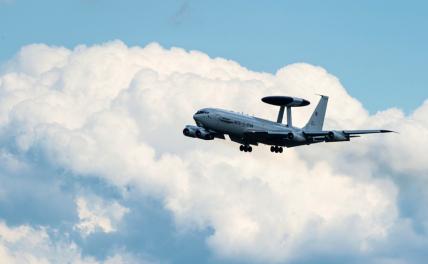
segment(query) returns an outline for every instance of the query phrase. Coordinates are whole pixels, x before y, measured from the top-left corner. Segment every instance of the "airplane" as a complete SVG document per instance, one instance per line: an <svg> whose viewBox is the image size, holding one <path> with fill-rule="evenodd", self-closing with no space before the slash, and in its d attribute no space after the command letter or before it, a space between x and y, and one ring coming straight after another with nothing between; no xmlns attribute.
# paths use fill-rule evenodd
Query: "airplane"
<svg viewBox="0 0 428 264"><path fill-rule="evenodd" d="M183 130L184 136L208 140L212 140L215 138L224 139L227 134L232 141L240 144L239 151L252 152L252 145L255 146L262 144L270 145L271 152L279 153L283 153L283 147L287 148L324 142L335 142L350 141L350 139L365 134L395 132L382 129L368 130L323 130L323 125L329 97L322 94L319 102L306 125L302 128L294 127L292 123L292 108L306 106L311 103L307 100L298 97L282 96L268 96L261 99L263 102L280 107L276 122L231 111L215 108L204 108L199 110L193 115L196 125L187 125ZM283 125L282 121L286 109L287 123Z"/></svg>

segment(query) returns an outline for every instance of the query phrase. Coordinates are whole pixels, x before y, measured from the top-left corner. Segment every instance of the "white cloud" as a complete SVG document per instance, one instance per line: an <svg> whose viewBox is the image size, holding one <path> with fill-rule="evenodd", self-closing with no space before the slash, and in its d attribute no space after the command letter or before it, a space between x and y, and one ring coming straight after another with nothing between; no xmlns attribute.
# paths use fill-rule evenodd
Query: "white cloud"
<svg viewBox="0 0 428 264"><path fill-rule="evenodd" d="M249 71L235 62L219 58L213 59L202 53L174 48L167 50L156 44L141 47L128 47L119 41L89 47L79 46L72 50L42 45L27 45L10 63L0 79L0 139L11 141L13 150L24 155L37 150L52 164L84 176L100 177L121 188L134 186L144 195L160 199L173 214L179 229L188 230L211 227L213 232L206 242L219 256L265 262L296 260L312 253L324 255L346 253L369 257L375 256L378 245L389 242L391 232L397 229L401 221L397 206L400 187L395 181L403 171L410 180L425 178L428 170L423 154L427 146L428 125L424 120L428 105L424 104L409 117L393 108L370 116L357 100L349 96L338 80L322 68L306 64L295 64L284 67L274 75ZM191 116L199 108L210 106L239 110L273 119L277 110L261 103L258 98L271 94L289 94L304 97L316 102L315 93L327 94L331 97L326 124L327 128L392 128L401 131L400 135L370 136L347 143L324 144L287 150L281 155L273 155L264 147L259 147L250 155L237 151L237 146L227 141L206 142L183 137L181 131L184 125L192 122ZM76 226L88 234L98 228L106 232L113 231L127 209L98 202L92 207L85 197L77 200L81 222ZM314 106L293 111L296 125L304 124ZM120 216L109 214L114 210L123 212Z"/></svg>
<svg viewBox="0 0 428 264"><path fill-rule="evenodd" d="M116 231L119 224L125 214L129 212L129 209L119 204L118 202L114 201L110 203L99 198L100 197L78 197L76 200L78 215L80 222L74 226L85 236L86 236L98 230L106 233L110 233Z"/></svg>
<svg viewBox="0 0 428 264"><path fill-rule="evenodd" d="M82 257L79 249L74 243L63 241L51 241L50 237L45 228L40 228L36 229L26 225L19 226L13 228L9 227L4 223L0 221L0 258L3 263L17 264L26 263L83 263L98 263L93 258L87 257Z"/></svg>
<svg viewBox="0 0 428 264"><path fill-rule="evenodd" d="M44 227L35 228L27 225L22 225L15 227L10 227L3 222L0 222L0 257L1 263L15 264L23 264L27 263L32 264L65 263L82 264L110 264L155 263L142 257L137 257L125 252L112 252L111 256L107 257L104 261L98 261L92 257L83 256L79 247L63 234L58 234L58 231L52 230L50 232Z"/></svg>

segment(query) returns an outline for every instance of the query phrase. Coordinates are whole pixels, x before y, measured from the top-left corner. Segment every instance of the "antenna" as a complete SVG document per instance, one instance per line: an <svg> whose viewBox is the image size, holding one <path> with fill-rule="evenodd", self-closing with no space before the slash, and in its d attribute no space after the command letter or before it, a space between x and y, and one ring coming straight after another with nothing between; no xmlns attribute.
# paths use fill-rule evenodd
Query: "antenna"
<svg viewBox="0 0 428 264"><path fill-rule="evenodd" d="M292 112L291 108L296 107L305 106L310 104L310 102L304 99L295 97L281 96L268 96L262 98L262 101L268 104L279 106L280 106L279 113L278 111L277 123L282 123L285 107L287 108L287 126L290 127L292 126Z"/></svg>

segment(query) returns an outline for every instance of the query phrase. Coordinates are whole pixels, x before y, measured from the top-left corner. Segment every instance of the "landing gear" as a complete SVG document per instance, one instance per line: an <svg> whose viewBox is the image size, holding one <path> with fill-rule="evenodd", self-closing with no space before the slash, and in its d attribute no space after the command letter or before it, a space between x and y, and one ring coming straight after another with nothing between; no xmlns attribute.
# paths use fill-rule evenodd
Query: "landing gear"
<svg viewBox="0 0 428 264"><path fill-rule="evenodd" d="M240 149L240 151L248 152L252 152L252 147L248 145L241 145L239 149Z"/></svg>
<svg viewBox="0 0 428 264"><path fill-rule="evenodd" d="M283 152L283 148L278 146L271 146L270 150L272 151L270 152L281 153Z"/></svg>

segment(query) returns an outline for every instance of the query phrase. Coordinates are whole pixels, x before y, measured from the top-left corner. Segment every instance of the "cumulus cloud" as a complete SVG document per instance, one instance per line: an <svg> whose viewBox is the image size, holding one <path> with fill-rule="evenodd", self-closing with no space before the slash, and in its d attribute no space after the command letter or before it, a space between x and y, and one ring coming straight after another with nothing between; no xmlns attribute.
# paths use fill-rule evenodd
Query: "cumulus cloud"
<svg viewBox="0 0 428 264"><path fill-rule="evenodd" d="M59 243L55 245L50 241L49 236L45 229L34 229L28 226L21 226L14 228L10 228L3 223L0 223L0 257L4 263L40 263L63 262L67 259L74 263L96 263L92 258L83 259L74 244L66 244Z"/></svg>
<svg viewBox="0 0 428 264"><path fill-rule="evenodd" d="M100 199L99 197L92 197L88 198L82 197L78 197L76 200L77 210L79 219L79 223L74 227L81 231L84 236L88 235L99 230L106 233L110 233L116 231L118 225L124 216L129 210L128 208L124 207L117 202L116 201L109 203Z"/></svg>
<svg viewBox="0 0 428 264"><path fill-rule="evenodd" d="M76 47L72 50L40 44L26 46L7 64L0 78L0 139L4 153L17 153L31 160L42 157L49 165L69 171L80 177L100 178L117 187L125 197L130 188L145 196L161 201L174 218L178 231L187 232L209 228L214 230L205 243L221 258L266 262L304 261L308 255L333 257L344 255L365 258L365 260L394 259L392 241L404 233L410 237L419 236L408 223L422 221L421 210L403 217L401 201L411 201L400 183L404 176L409 181L425 181L428 169L423 154L428 144L428 125L424 116L428 109L426 102L408 117L397 109L389 109L370 116L359 101L348 94L338 79L322 68L304 63L289 65L272 74L251 71L230 60L210 57L203 53L176 48L165 49L155 43L144 47L128 47L118 40L100 45ZM347 143L322 144L286 150L284 155L274 155L261 145L250 155L237 151L237 146L229 141L206 142L183 137L181 131L184 125L192 122L191 116L197 109L210 106L237 110L273 119L277 110L260 102L259 97L274 94L289 94L317 101L316 93L327 94L331 97L325 127L341 129L374 128L382 127L401 131L400 135L370 136ZM76 199L79 222L75 226L87 235L98 229L107 232L113 231L124 214L133 211L117 203L107 204L100 200ZM295 125L303 125L314 107L294 110ZM417 198L426 199L423 191Z"/></svg>
<svg viewBox="0 0 428 264"><path fill-rule="evenodd" d="M23 225L16 227L10 227L0 221L0 258L3 263L15 264L30 263L35 264L52 263L98 264L102 262L97 261L92 257L84 257L76 244L66 239L54 239L57 235L53 229L51 235L46 228L34 228L27 225ZM111 256L101 263L107 264L142 263L150 263L143 259L137 260L134 256L127 254L122 254L118 253Z"/></svg>

